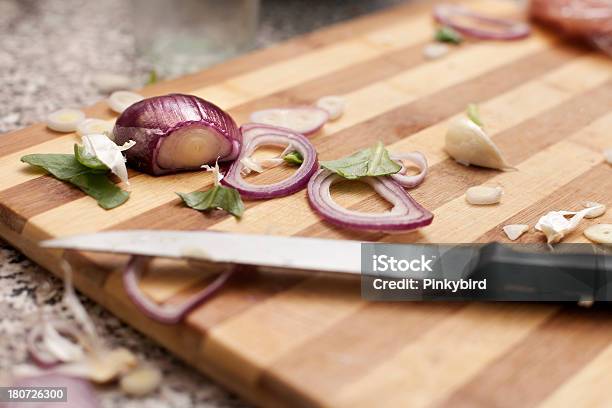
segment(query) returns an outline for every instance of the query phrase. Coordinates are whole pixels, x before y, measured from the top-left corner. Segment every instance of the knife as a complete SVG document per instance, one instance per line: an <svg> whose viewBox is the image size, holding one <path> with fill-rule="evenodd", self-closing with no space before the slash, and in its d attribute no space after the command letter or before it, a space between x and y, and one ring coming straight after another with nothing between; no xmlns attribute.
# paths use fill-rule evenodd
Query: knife
<svg viewBox="0 0 612 408"><path fill-rule="evenodd" d="M343 240L246 234L206 231L129 230L125 231L109 231L41 241L41 247L183 259L199 261L245 265L285 270L289 269L310 272L326 272L334 274L362 276L362 295L373 300L389 300L389 298L363 288L377 278L395 279L412 278L422 281L428 278L454 280L467 279L478 280L486 279L489 284L486 291L463 291L455 294L442 290L424 290L407 293L401 299L463 300L468 299L538 301L606 301L612 299L612 256L593 245L567 244L563 249L568 253L533 251L533 246L527 250L497 243L466 245L382 244ZM393 248L400 253L415 255L429 254L436 258L432 272L425 273L414 271L400 272L373 272L369 266L370 256L381 249Z"/></svg>

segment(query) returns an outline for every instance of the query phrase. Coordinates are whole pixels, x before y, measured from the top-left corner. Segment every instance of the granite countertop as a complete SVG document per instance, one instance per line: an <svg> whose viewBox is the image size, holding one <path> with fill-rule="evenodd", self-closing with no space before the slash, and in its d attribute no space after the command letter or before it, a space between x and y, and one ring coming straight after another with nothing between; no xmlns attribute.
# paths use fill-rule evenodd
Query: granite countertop
<svg viewBox="0 0 612 408"><path fill-rule="evenodd" d="M134 52L134 39L127 20L128 2L119 0L92 1L80 0L2 0L0 4L0 134L41 121L50 112L62 107L86 106L106 97L86 80L92 72L110 72L143 79L152 68ZM103 407L240 407L248 405L174 357L168 352L126 325L96 304L82 297L85 306L97 326L100 335L108 345L127 347L144 360L160 368L164 375L163 384L156 393L144 398L126 398L115 386L97 390ZM9 245L0 240L0 374L8 372L12 366L27 361L24 339L28 322L35 317L37 304L41 304L58 314L64 313L61 304L62 286L60 281L27 259ZM402 0L354 0L350 2L339 0L261 0L261 24L252 47L262 47L319 27L397 3Z"/></svg>

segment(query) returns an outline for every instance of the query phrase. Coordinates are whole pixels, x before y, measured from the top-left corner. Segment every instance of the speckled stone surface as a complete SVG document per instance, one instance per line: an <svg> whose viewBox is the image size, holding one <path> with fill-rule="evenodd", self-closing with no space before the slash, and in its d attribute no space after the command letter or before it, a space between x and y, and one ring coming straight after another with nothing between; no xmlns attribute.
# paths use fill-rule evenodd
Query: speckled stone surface
<svg viewBox="0 0 612 408"><path fill-rule="evenodd" d="M62 107L80 107L89 105L104 97L90 82L96 72L110 72L130 76L136 85L143 82L151 68L134 52L134 41L127 18L128 1L114 0L87 1L69 0L0 0L0 134L43 120L49 112ZM163 385L156 393L144 398L127 398L113 386L96 389L103 407L242 407L248 404L214 384L208 379L172 356L168 352L126 325L94 303L82 298L104 342L110 345L127 347L144 360L160 368L164 375ZM65 314L60 302L62 291L61 283L8 245L0 241L0 375L5 374L15 365L27 361L24 339L28 327L36 319L38 307L45 307L51 314ZM396 3L402 0L343 1L339 0L262 0L261 22L253 47L261 47L322 26Z"/></svg>

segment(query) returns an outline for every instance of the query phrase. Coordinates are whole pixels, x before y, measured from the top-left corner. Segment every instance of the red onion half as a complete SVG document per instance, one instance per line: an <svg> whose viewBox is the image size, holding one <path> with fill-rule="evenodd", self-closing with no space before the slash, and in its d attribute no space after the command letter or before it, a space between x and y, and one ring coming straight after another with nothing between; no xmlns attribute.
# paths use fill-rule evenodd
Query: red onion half
<svg viewBox="0 0 612 408"><path fill-rule="evenodd" d="M139 278L147 268L152 258L144 256L139 256L133 255L123 271L123 284L128 296L136 306L146 315L152 319L165 324L175 324L181 321L188 313L199 305L213 296L223 286L233 273L233 269L222 273L201 291L191 297L186 301L179 305L174 306L162 306L153 301L142 292L139 286Z"/></svg>
<svg viewBox="0 0 612 408"><path fill-rule="evenodd" d="M454 4L439 4L434 9L434 17L437 22L443 25L450 27L459 32L465 35L480 39L501 40L517 40L528 36L531 32L529 25L521 22L486 16L470 10L465 7ZM473 21L473 26L460 20L468 19ZM480 24L493 28L487 28L477 25Z"/></svg>
<svg viewBox="0 0 612 408"><path fill-rule="evenodd" d="M202 165L236 158L240 149L240 133L234 121L225 111L213 104L195 96L179 94L172 94L145 99L133 104L120 115L113 130L115 142L120 145L132 139L137 144L126 152L127 163L133 168L154 175L160 175L187 170L198 170Z"/></svg>
<svg viewBox="0 0 612 408"><path fill-rule="evenodd" d="M343 207L336 203L331 196L330 188L332 184L345 179L338 175L325 169L320 169L311 179L308 185L308 196L311 207L323 218L331 223L343 228L361 230L388 232L399 232L413 230L431 224L434 215L417 203L399 184L389 177L364 177L359 180L368 184L380 195L393 205L392 210L384 213L367 213L351 210Z"/></svg>
<svg viewBox="0 0 612 408"><path fill-rule="evenodd" d="M416 151L414 152L410 152L398 154L391 154L391 158L399 163L402 167L398 173L390 175L390 177L403 187L408 188L413 188L421 184L425 178L428 172L428 165L426 157L421 152ZM407 168L403 163L404 159L413 162L419 168L420 172L415 175L406 175Z"/></svg>
<svg viewBox="0 0 612 408"><path fill-rule="evenodd" d="M246 199L268 199L290 195L306 187L310 178L316 171L318 167L317 154L315 149L311 142L303 135L289 129L259 124L246 124L241 127L243 145L240 155L227 172L221 182L238 190L242 197ZM303 156L303 162L293 175L279 182L266 185L258 185L249 183L243 178L242 173L244 166L242 159L250 157L259 146L277 146L285 148L289 145Z"/></svg>

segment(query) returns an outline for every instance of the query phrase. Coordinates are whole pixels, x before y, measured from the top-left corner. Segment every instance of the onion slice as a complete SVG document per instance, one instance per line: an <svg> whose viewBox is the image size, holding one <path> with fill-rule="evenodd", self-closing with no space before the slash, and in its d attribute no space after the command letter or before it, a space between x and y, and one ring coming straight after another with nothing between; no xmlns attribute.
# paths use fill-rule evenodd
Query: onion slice
<svg viewBox="0 0 612 408"><path fill-rule="evenodd" d="M243 147L239 157L232 165L221 182L238 190L242 197L246 199L266 199L290 195L306 187L308 181L318 168L317 153L311 142L304 136L292 130L259 124L246 124L241 127L243 142ZM286 179L276 183L265 185L258 185L247 182L242 175L244 167L243 158L249 158L257 148L265 145L284 147L291 145L292 150L299 152L303 158L303 163L294 174Z"/></svg>
<svg viewBox="0 0 612 408"><path fill-rule="evenodd" d="M146 315L152 319L165 324L174 324L180 322L186 314L211 297L223 286L233 273L233 269L222 273L212 282L199 292L180 305L172 306L162 306L156 303L145 295L141 290L139 286L139 278L147 268L152 258L144 256L135 256L131 257L123 272L123 284L128 296L136 306Z"/></svg>
<svg viewBox="0 0 612 408"><path fill-rule="evenodd" d="M364 177L359 180L368 184L380 195L393 205L392 210L384 213L365 213L344 208L335 202L331 196L330 188L334 183L345 179L340 176L325 169L320 169L311 179L308 185L308 196L311 207L322 217L331 223L344 228L359 230L390 232L400 232L413 230L431 224L434 215L420 205L395 181L389 177Z"/></svg>
<svg viewBox="0 0 612 408"><path fill-rule="evenodd" d="M454 4L439 4L434 9L434 19L441 24L448 26L465 35L480 39L501 40L515 40L527 37L530 33L530 27L526 23L486 16L470 10L465 7ZM486 26L499 28L499 29L478 27L477 23L481 23ZM461 21L467 19L472 20L474 24L470 25Z"/></svg>
<svg viewBox="0 0 612 408"><path fill-rule="evenodd" d="M397 183L406 188L413 188L421 184L425 178L428 172L428 165L426 157L419 151L397 154L391 154L391 158L399 163L402 167L398 173L391 175L391 178L395 180ZM420 172L415 175L406 175L407 169L403 162L405 160L412 162L419 168Z"/></svg>
<svg viewBox="0 0 612 408"><path fill-rule="evenodd" d="M327 110L320 107L315 107L305 106L307 107L283 108L279 108L269 109L253 112L250 117L251 122L262 124L287 128L304 135L309 135L318 131L329 119L330 115Z"/></svg>
<svg viewBox="0 0 612 408"><path fill-rule="evenodd" d="M29 355L36 364L42 367L48 367L61 362L72 361L83 357L83 349L72 341L81 342L81 333L76 326L68 322L51 319L45 319L31 329L26 338L26 345Z"/></svg>

